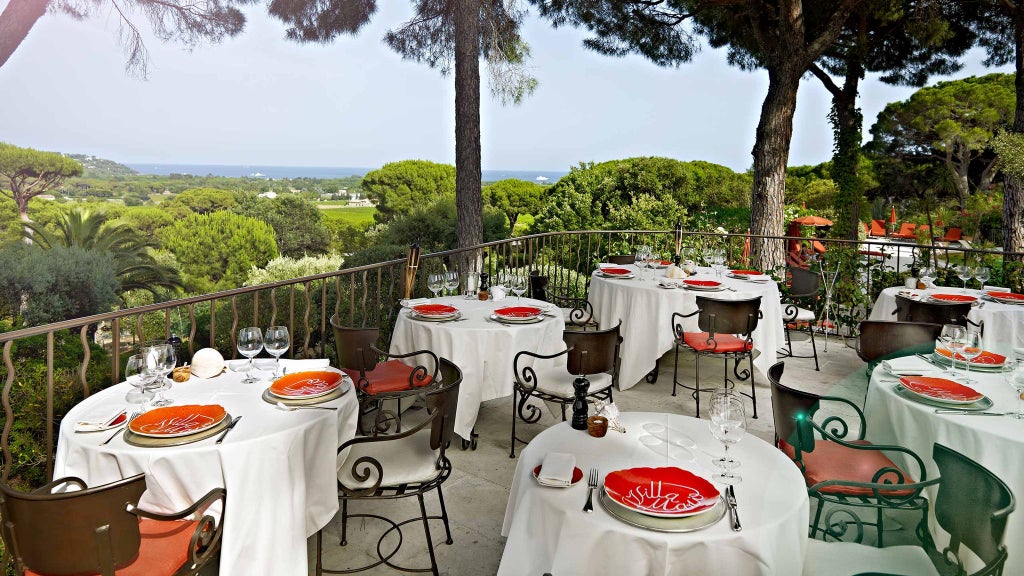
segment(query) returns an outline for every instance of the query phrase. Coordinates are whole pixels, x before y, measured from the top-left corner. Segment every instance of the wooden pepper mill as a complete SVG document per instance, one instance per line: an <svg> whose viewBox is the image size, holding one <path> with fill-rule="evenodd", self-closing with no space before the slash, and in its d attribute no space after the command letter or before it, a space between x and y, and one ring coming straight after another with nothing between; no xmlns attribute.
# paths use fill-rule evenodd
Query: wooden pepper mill
<svg viewBox="0 0 1024 576"><path fill-rule="evenodd" d="M571 423L572 428L586 431L588 428L587 424L588 414L588 404L586 400L586 396L589 388L589 382L585 376L579 376L574 381L573 385L575 398L573 404L573 413Z"/></svg>

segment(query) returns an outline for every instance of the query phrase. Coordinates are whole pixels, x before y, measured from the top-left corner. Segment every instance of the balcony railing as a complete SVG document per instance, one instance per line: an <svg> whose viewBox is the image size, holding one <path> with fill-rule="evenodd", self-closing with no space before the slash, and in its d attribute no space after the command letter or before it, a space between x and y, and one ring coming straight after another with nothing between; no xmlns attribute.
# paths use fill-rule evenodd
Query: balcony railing
<svg viewBox="0 0 1024 576"><path fill-rule="evenodd" d="M657 252L674 253L676 238L673 231L628 230L554 232L491 242L470 248L423 255L417 273L407 276L407 260L403 257L370 265L111 312L0 334L3 423L0 444L3 481L30 487L50 479L54 462L55 432L65 412L90 393L119 382L126 357L134 345L175 335L182 339L183 356L204 347L216 348L227 358L237 358L236 337L239 327L287 324L293 340L288 357L334 357L328 321L336 313L344 325L379 326L385 339L389 336L399 309L397 301L408 292L425 296L426 275L462 260L482 262L482 270L494 275L513 270L547 275L550 288L586 297L592 268L610 254L632 253L636 245L651 245ZM820 240L827 248L883 251L894 256L882 262L867 255L860 279L871 302L879 290L899 279L899 271L914 264L926 247L939 262L983 261L994 269L996 281L1005 277L1007 255L997 251L887 243ZM747 235L683 233L680 240L684 246L698 249L716 245L726 250L730 263L741 264ZM866 308L850 311L854 316L867 313ZM765 237L783 243L786 237Z"/></svg>

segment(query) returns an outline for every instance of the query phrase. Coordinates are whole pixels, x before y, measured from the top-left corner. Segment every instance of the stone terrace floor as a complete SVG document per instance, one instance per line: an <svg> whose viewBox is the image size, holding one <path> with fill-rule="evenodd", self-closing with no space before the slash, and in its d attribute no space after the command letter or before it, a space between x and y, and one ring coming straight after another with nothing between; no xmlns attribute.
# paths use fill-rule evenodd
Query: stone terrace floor
<svg viewBox="0 0 1024 576"><path fill-rule="evenodd" d="M453 463L453 474L443 486L454 542L451 546L443 544L443 524L432 521L431 528L441 575L478 576L496 573L504 545L501 528L509 491L517 461L508 456L512 402L510 397L487 402L481 408L476 430L480 434L477 451L463 451L455 444L448 453ZM802 389L825 395L841 396L863 406L868 381L864 365L853 348L854 342L830 336L826 353L820 335L817 340L821 371L816 373L811 359L786 359L785 382ZM670 351L661 360L661 375L654 385L641 382L629 390L614 393L615 401L622 411L665 411L692 416L696 407L688 391L680 391L677 397L671 397L674 352ZM349 521L349 545L339 547L340 514L324 531L324 567L347 568L372 563L378 536L383 529L379 522L356 519ZM755 378L759 419L748 418L748 431L765 441L773 442L774 434L769 384L765 376L758 373ZM404 526L404 543L394 562L414 567L429 565L421 523ZM390 502L373 503L374 511L396 521L419 516L416 497ZM722 371L712 368L718 361L705 359L701 388L721 385ZM535 425L516 424L521 437L530 437L558 422L546 411L545 417ZM694 371L693 354L682 352L680 356L680 378L692 382ZM794 353L804 355L812 351L809 342L794 334ZM426 498L429 514L439 514L436 496L430 493ZM387 567L379 567L362 573L373 575L399 573ZM314 574L315 540L310 538L310 574ZM369 511L367 505L350 505L350 512ZM390 536L382 549L390 551L393 541ZM406 413L415 418L416 411ZM741 386L748 391L749 383Z"/></svg>

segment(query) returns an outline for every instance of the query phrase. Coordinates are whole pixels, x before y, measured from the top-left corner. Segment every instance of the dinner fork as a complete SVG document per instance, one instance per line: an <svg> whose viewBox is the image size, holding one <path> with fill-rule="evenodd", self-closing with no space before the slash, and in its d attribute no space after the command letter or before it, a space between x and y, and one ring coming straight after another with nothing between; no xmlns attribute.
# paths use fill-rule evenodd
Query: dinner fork
<svg viewBox="0 0 1024 576"><path fill-rule="evenodd" d="M592 468L589 473L588 480L588 491L587 500L583 508L583 512L590 512L593 510L592 499L593 490L597 488L598 485L599 473L598 469Z"/></svg>
<svg viewBox="0 0 1024 576"><path fill-rule="evenodd" d="M132 420L136 418L140 415L140 411L136 410L127 413L127 417L124 424L120 425L116 431L103 442L99 445L106 445L113 440L116 436L122 432L124 427L128 425Z"/></svg>

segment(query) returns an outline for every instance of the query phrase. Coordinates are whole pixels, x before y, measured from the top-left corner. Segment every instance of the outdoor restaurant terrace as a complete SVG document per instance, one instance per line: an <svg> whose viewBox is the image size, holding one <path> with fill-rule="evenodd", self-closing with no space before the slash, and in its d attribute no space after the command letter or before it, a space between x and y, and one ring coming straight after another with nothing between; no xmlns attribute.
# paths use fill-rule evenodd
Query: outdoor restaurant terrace
<svg viewBox="0 0 1024 576"><path fill-rule="evenodd" d="M1024 489L1024 413L1024 310L1015 263L1023 256L942 241L922 245L891 236L852 241L796 236L758 238L795 247L802 259L776 271L748 270L749 234L695 234L681 230L556 231L421 256L417 246L393 260L286 281L247 287L1 333L4 567L29 574L310 574L369 566L368 575L411 569L443 574L1015 574L1024 573L1024 516L1013 509ZM26 370L28 358L46 358L42 369Z"/></svg>

